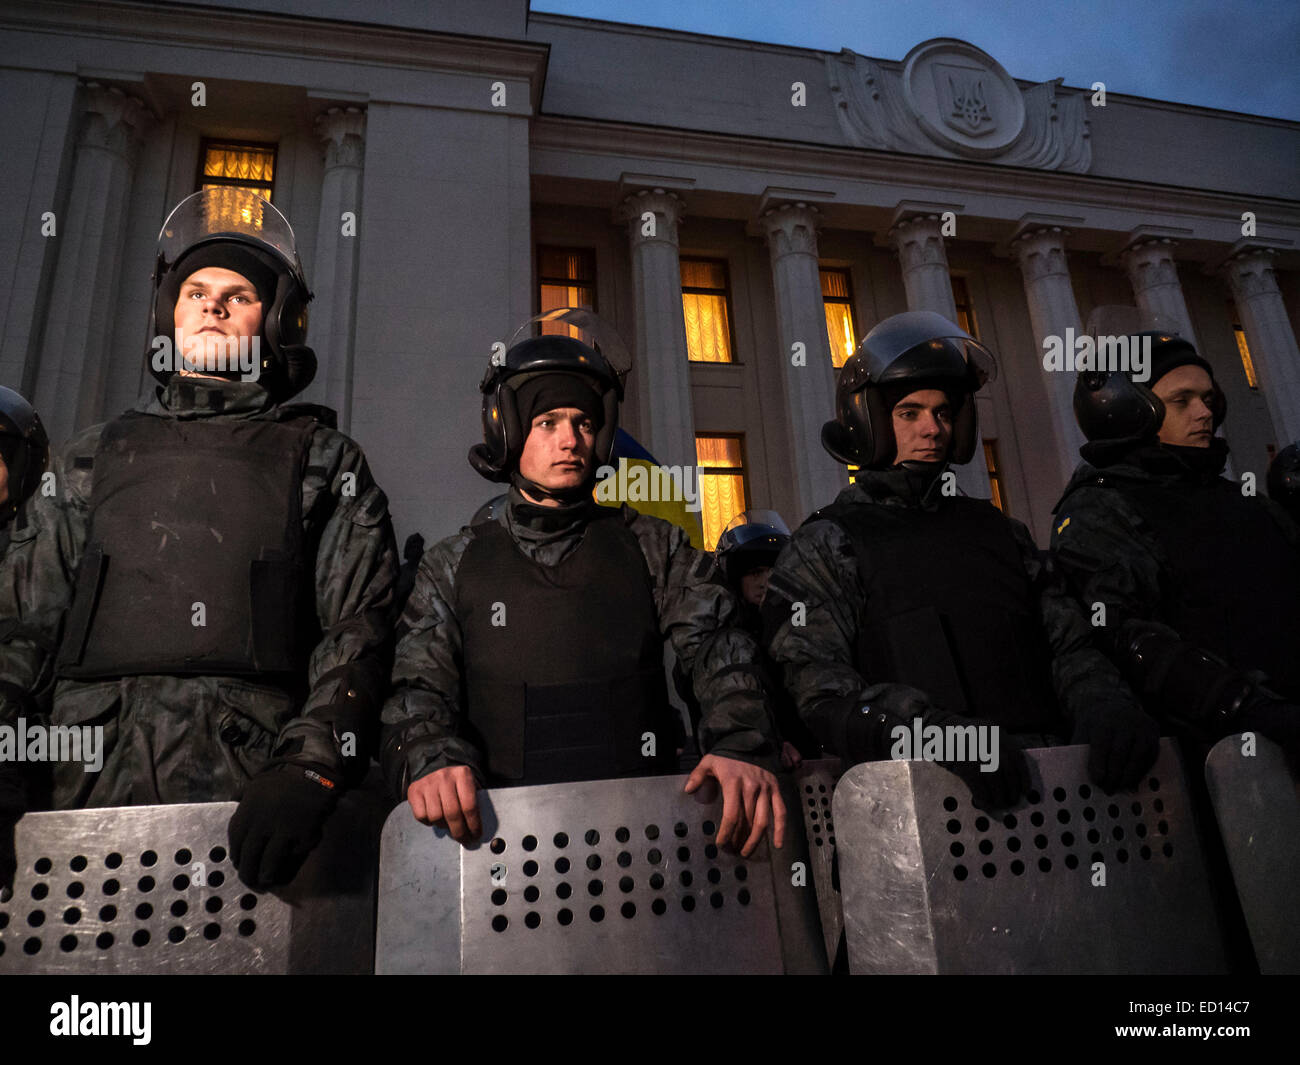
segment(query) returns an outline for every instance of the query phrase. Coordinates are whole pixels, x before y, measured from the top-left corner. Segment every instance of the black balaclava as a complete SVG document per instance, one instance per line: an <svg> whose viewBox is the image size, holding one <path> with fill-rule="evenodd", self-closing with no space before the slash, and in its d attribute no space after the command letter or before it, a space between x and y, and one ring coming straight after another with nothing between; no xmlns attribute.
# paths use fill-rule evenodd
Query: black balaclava
<svg viewBox="0 0 1300 1065"><path fill-rule="evenodd" d="M515 388L515 403L521 426L526 432L531 432L532 421L536 416L551 410L570 407L579 409L590 418L597 432L604 424L603 403L600 395L586 376L553 370L530 378ZM566 489L550 490L524 477L517 466L510 472L511 484L535 498L551 498L564 505L579 503L590 497L596 473L594 455L590 460L588 475L583 484Z"/></svg>

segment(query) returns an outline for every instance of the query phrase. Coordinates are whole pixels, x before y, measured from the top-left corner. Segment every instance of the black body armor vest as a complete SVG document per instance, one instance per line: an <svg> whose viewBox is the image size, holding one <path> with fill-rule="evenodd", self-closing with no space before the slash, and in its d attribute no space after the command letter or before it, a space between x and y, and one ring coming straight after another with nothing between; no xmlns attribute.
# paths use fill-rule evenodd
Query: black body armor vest
<svg viewBox="0 0 1300 1065"><path fill-rule="evenodd" d="M304 558L301 511L301 488L315 417L289 410L254 419L180 419L129 412L106 426L97 451L87 546L79 567L57 666L59 677L86 679L141 674L255 675L300 672L319 635L312 599L309 561Z"/></svg>
<svg viewBox="0 0 1300 1065"><path fill-rule="evenodd" d="M1290 540L1281 523L1260 500L1243 496L1238 485L1216 478L1203 486L1172 488L1154 485L1132 486L1117 481L1118 488L1158 538L1170 568L1162 582L1161 621L1173 628L1186 642L1212 652L1241 671L1262 670L1279 693L1300 700L1300 548Z"/></svg>
<svg viewBox="0 0 1300 1065"><path fill-rule="evenodd" d="M938 707L962 715L982 718L1016 732L1049 732L1056 717L1056 704L1050 676L1050 654L1034 588L1026 572L1006 517L988 502L960 497L945 500L935 511L880 505L830 505L807 520L834 519L853 541L866 598L858 623L857 668L868 683L899 682L924 691Z"/></svg>
<svg viewBox="0 0 1300 1065"><path fill-rule="evenodd" d="M623 524L621 511L597 508L578 548L557 566L546 566L527 559L498 521L480 525L457 570L454 610L461 626L468 725L471 738L485 755L490 785L553 783L673 772L675 755L659 628L649 572L635 535ZM646 732L654 734L654 757L642 755Z"/></svg>

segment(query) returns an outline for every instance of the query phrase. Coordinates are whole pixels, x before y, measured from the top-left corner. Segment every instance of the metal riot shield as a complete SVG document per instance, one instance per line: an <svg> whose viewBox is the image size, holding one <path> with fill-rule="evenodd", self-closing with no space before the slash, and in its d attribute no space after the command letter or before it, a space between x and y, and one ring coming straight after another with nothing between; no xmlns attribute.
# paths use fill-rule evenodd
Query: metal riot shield
<svg viewBox="0 0 1300 1065"><path fill-rule="evenodd" d="M1225 737L1214 746L1205 763L1206 781L1259 966L1263 973L1300 973L1300 929L1290 908L1295 883L1300 879L1300 782L1288 767L1281 748L1255 733L1250 740L1241 735Z"/></svg>
<svg viewBox="0 0 1300 1065"><path fill-rule="evenodd" d="M462 847L445 832L418 823L405 803L391 813L382 835L376 973L765 973L826 971L813 891L792 883L791 864L807 854L797 818L792 817L784 850L772 852L766 839L748 859L714 845L722 804L712 780L693 795L683 793L684 775L521 787L477 792L484 833L476 845Z"/></svg>
<svg viewBox="0 0 1300 1065"><path fill-rule="evenodd" d="M372 967L378 832L388 805L373 792L357 791L345 795L325 828L325 837L290 885L271 893L253 892L239 881L227 852L227 825L237 806L234 802L110 808L28 814L18 822L15 838L18 861L13 897L0 905L0 973L114 973L205 974L367 973Z"/></svg>
<svg viewBox="0 0 1300 1065"><path fill-rule="evenodd" d="M857 765L842 776L833 801L850 970L857 973L1192 973L1226 971L1226 959L1183 773L1174 744L1165 738L1158 761L1136 791L1108 796L1088 782L1086 745L1029 751L1034 790L1014 808L989 813L973 807L969 790L957 776L930 762L886 761Z"/></svg>
<svg viewBox="0 0 1300 1065"><path fill-rule="evenodd" d="M805 761L793 772L810 856L809 869L815 893L828 965L834 966L843 937L843 918L834 822L832 814L832 797L843 766L837 757Z"/></svg>

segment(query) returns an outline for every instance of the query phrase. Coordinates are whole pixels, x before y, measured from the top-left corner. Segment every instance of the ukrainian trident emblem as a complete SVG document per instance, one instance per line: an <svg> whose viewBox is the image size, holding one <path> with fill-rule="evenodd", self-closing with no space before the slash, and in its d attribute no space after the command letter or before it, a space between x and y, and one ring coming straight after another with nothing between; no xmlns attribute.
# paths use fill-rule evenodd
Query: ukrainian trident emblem
<svg viewBox="0 0 1300 1065"><path fill-rule="evenodd" d="M946 118L950 124L969 134L986 133L992 129L993 121L986 105L983 78L970 77L959 82L950 74L947 79L950 106Z"/></svg>

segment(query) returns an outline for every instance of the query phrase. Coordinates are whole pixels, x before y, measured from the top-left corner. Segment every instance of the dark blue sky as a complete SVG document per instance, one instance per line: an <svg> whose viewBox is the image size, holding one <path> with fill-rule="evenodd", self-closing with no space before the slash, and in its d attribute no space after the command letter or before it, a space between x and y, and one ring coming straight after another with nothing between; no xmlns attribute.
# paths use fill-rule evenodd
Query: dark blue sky
<svg viewBox="0 0 1300 1065"><path fill-rule="evenodd" d="M955 37L971 42L996 58L1013 77L1041 82L1063 76L1067 85L1085 88L1100 79L1109 91L1300 121L1300 4L1293 0L1047 0L533 0L531 9L837 52L843 47L874 57L901 60L914 45L934 37Z"/></svg>

